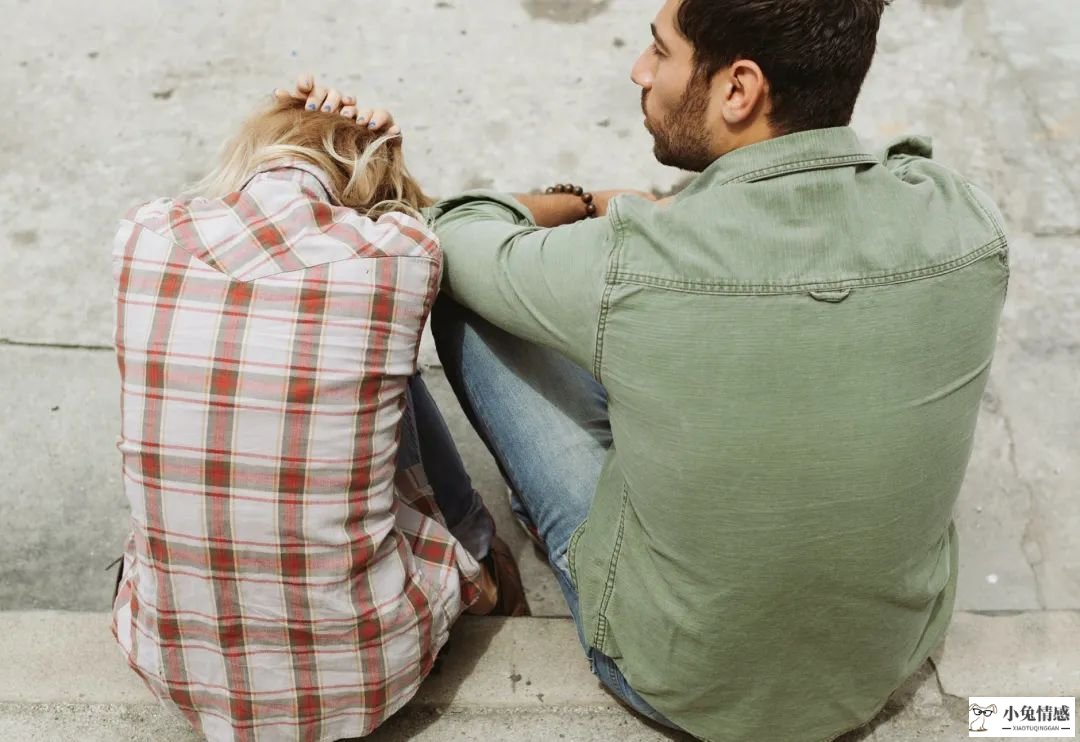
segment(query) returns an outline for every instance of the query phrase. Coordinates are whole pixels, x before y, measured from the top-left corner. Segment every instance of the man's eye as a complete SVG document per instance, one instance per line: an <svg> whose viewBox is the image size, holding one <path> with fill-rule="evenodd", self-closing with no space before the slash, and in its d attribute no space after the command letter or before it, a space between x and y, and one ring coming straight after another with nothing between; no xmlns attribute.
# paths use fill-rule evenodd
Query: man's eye
<svg viewBox="0 0 1080 742"><path fill-rule="evenodd" d="M652 52L658 56L664 56L654 41L650 46Z"/></svg>

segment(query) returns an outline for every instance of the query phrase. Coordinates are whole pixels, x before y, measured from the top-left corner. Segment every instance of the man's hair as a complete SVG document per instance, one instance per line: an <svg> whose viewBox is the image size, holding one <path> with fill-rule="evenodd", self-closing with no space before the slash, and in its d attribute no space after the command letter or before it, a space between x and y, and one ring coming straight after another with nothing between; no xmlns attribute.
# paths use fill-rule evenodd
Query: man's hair
<svg viewBox="0 0 1080 742"><path fill-rule="evenodd" d="M890 0L683 0L677 14L676 27L693 45L697 78L707 81L721 69L740 59L750 59L760 66L768 82L772 107L770 123L779 134L850 124L855 103L874 55L881 14Z"/></svg>

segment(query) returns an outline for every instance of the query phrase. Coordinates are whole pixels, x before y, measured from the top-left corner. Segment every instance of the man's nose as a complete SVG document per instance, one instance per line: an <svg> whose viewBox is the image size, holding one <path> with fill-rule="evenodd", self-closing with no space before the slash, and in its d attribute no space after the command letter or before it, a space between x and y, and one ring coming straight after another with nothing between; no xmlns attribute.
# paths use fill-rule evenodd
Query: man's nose
<svg viewBox="0 0 1080 742"><path fill-rule="evenodd" d="M645 90L649 90L652 86L653 82L653 71L646 54L644 52L636 61L631 72L631 78L633 82Z"/></svg>

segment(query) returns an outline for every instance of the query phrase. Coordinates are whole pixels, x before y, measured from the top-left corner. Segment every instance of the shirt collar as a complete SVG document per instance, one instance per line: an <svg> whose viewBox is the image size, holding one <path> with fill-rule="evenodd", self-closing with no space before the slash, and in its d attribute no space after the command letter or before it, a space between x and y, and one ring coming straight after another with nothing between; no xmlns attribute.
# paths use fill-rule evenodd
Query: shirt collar
<svg viewBox="0 0 1080 742"><path fill-rule="evenodd" d="M245 185L261 174L274 171L287 170L297 171L298 180L304 185L312 189L325 200L335 205L342 205L340 201L335 195L330 185L330 180L324 170L305 160L294 158L284 158L265 163L257 168L249 178Z"/></svg>
<svg viewBox="0 0 1080 742"><path fill-rule="evenodd" d="M794 172L840 167L855 164L878 164L879 159L867 153L851 127L836 127L804 131L778 137L739 148L717 159L698 178L699 184L719 186L737 182L749 182Z"/></svg>

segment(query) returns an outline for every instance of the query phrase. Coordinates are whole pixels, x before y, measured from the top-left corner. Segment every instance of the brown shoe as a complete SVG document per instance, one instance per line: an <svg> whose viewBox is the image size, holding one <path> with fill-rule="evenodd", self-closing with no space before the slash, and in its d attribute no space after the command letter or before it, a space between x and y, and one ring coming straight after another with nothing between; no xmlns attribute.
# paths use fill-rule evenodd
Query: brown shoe
<svg viewBox="0 0 1080 742"><path fill-rule="evenodd" d="M497 589L497 594L494 608L486 615L497 616L530 616L531 612L523 588L519 570L515 559L506 543L496 536L492 541L488 555L481 561L482 565L494 579Z"/></svg>

